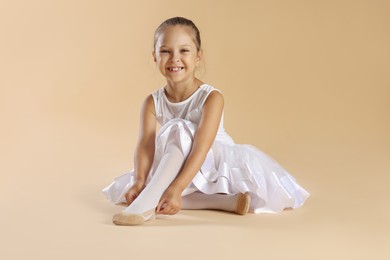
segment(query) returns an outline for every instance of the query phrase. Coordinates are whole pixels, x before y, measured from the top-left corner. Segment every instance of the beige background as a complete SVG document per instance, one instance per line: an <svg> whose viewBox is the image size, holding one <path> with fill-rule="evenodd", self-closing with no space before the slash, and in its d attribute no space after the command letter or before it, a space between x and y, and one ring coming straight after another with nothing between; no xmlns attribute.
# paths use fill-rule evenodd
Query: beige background
<svg viewBox="0 0 390 260"><path fill-rule="evenodd" d="M214 1L204 0L192 1L156 0L130 1L0 0L0 99L1 141L0 188L1 210L0 221L1 259L242 259L339 259L389 259L390 229L389 191L390 125L390 14L390 1ZM165 84L151 57L153 31L163 20L178 15L191 19L200 27L205 53L205 63L198 76L204 81L222 90L225 96L225 127L237 143L248 143L256 146L279 161L312 195L302 208L276 215L248 215L244 217L216 211L182 211L177 215L138 227L118 227L111 224L111 216L122 208L108 204L100 190L115 177L133 168L133 151L137 136L139 107L144 96Z"/></svg>

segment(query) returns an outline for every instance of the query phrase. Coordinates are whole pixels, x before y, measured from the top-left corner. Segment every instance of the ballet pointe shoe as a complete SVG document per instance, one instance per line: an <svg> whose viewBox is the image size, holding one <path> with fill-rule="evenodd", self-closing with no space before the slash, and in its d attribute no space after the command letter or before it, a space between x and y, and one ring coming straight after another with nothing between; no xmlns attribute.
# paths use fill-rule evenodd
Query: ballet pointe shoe
<svg viewBox="0 0 390 260"><path fill-rule="evenodd" d="M240 193L235 196L237 197L236 204L235 213L240 215L244 215L248 213L250 205L251 198L249 192L245 192L247 193Z"/></svg>
<svg viewBox="0 0 390 260"><path fill-rule="evenodd" d="M152 209L148 211L141 214L128 214L124 212L118 213L114 215L112 220L115 225L130 226L140 225L144 223L146 221L155 219L156 215L155 213L155 209Z"/></svg>

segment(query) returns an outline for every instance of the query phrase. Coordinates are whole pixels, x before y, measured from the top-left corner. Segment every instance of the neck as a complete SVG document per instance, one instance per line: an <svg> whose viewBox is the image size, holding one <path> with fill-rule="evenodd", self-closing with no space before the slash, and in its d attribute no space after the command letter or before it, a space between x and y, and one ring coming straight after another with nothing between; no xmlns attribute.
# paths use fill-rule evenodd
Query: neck
<svg viewBox="0 0 390 260"><path fill-rule="evenodd" d="M195 92L203 82L196 78L191 79L185 82L170 82L168 81L166 87L165 85L165 90L167 98L172 102L180 102L185 100Z"/></svg>

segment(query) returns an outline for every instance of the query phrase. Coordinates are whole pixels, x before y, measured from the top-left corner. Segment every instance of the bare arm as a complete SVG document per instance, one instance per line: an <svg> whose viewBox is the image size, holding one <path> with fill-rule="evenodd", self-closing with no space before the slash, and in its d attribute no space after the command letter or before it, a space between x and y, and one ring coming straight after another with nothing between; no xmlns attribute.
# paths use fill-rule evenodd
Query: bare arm
<svg viewBox="0 0 390 260"><path fill-rule="evenodd" d="M135 182L126 194L125 197L128 205L130 205L141 192L145 188L145 183L152 165L154 157L155 145L156 125L156 121L154 105L153 99L150 94L145 100L142 106L140 118L140 128L139 135L134 157L135 167Z"/></svg>
<svg viewBox="0 0 390 260"><path fill-rule="evenodd" d="M174 181L171 183L170 187L181 193L185 189L195 176L204 162L205 158L213 143L218 129L222 114L224 102L222 94L216 91L212 91L208 96L202 110L202 117L194 137L191 151L181 171Z"/></svg>
<svg viewBox="0 0 390 260"><path fill-rule="evenodd" d="M150 94L145 100L142 106L140 118L140 127L138 141L136 148L134 159L135 164L136 182L140 183L145 184L147 177L153 162L154 157L155 145L156 125L156 121L154 105L153 99Z"/></svg>

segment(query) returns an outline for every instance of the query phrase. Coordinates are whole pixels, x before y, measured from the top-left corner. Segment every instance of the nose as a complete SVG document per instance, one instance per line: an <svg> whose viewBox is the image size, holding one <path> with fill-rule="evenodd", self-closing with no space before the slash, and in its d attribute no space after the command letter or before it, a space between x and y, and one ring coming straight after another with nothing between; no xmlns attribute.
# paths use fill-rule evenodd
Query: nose
<svg viewBox="0 0 390 260"><path fill-rule="evenodd" d="M178 53L177 52L173 52L171 59L173 62L179 61L180 59L180 57Z"/></svg>

